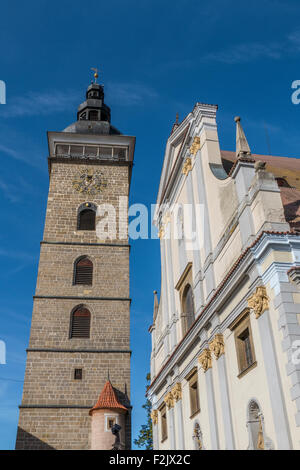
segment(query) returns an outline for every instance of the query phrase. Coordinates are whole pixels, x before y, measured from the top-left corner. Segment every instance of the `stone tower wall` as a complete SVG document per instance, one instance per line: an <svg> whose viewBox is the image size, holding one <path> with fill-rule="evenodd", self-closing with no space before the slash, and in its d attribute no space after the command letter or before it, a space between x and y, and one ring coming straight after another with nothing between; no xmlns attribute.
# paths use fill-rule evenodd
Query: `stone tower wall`
<svg viewBox="0 0 300 470"><path fill-rule="evenodd" d="M87 412L95 403L109 373L111 382L118 391L121 402L128 406L130 393L130 346L129 339L130 317L129 280L129 248L127 239L120 240L117 233L115 240L98 240L95 231L77 231L77 210L81 204L88 202L97 205L105 203L114 205L119 220L119 196L129 196L129 165L125 163L93 163L70 160L51 163L50 184L43 241L41 247L36 290L34 300L30 340L27 355L26 369L16 446L17 449L90 449L91 418ZM69 338L71 312L76 306L84 304L91 312L91 333L89 339ZM101 193L93 196L80 193L75 190L72 183L83 168L101 173L105 186ZM93 286L73 285L74 262L79 256L88 255L93 263ZM126 446L130 448L130 415L126 419ZM74 380L74 368L83 368L83 380ZM121 216L123 224L127 217L127 212Z"/></svg>

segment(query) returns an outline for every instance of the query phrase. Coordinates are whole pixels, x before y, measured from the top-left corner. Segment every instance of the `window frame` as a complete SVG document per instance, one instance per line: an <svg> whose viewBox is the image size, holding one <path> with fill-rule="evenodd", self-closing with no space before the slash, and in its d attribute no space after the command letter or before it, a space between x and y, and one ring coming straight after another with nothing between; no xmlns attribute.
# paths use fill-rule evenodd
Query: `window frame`
<svg viewBox="0 0 300 470"><path fill-rule="evenodd" d="M81 368L74 368L73 376L73 380L78 381L82 381L83 379L83 369ZM80 370L80 377L76 377L76 373L79 372Z"/></svg>
<svg viewBox="0 0 300 470"><path fill-rule="evenodd" d="M73 286L93 286L94 268L94 264L90 257L86 255L83 255L79 257L74 261L73 276ZM80 262L85 259L89 260L92 266L91 267L91 283L85 284L87 283L84 283L76 282L77 272L77 267Z"/></svg>
<svg viewBox="0 0 300 470"><path fill-rule="evenodd" d="M72 340L90 340L91 338L91 333L92 317L91 310L86 306L82 304L75 306L71 312L70 318L69 333L69 339ZM87 336L73 336L73 321L75 313L81 309L86 309L89 313L89 335Z"/></svg>
<svg viewBox="0 0 300 470"><path fill-rule="evenodd" d="M168 423L167 412L167 408L166 404L163 404L159 409L160 414L161 430L161 442L163 442L168 439Z"/></svg>
<svg viewBox="0 0 300 470"><path fill-rule="evenodd" d="M97 207L95 204L88 202L84 202L86 203L81 204L78 209L77 212L77 231L84 232L94 232L96 229L96 223ZM94 212L94 218L95 216L94 223L94 228L90 229L85 229L80 228L81 214L85 210Z"/></svg>
<svg viewBox="0 0 300 470"><path fill-rule="evenodd" d="M200 394L198 376L198 370L195 366L186 378L187 382L188 382L189 394L190 416L190 418L192 418L201 411L200 400Z"/></svg>
<svg viewBox="0 0 300 470"><path fill-rule="evenodd" d="M237 359L238 369L238 378L241 378L251 370L257 365L254 344L251 326L250 315L250 311L247 309L234 321L230 328L234 333L235 346ZM253 361L249 364L247 360L247 355L245 339L242 338L246 331L248 331L247 337L249 342L251 356Z"/></svg>

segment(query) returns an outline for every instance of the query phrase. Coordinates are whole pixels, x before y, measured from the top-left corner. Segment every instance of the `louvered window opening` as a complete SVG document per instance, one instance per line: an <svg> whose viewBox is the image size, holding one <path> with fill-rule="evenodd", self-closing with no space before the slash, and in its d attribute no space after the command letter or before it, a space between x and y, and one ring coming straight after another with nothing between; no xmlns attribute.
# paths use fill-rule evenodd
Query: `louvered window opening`
<svg viewBox="0 0 300 470"><path fill-rule="evenodd" d="M89 338L90 336L90 313L88 309L84 308L79 308L74 312L72 317L71 334L71 338Z"/></svg>
<svg viewBox="0 0 300 470"><path fill-rule="evenodd" d="M93 264L88 258L84 258L80 260L76 263L75 270L75 275L74 284L77 285L92 285L93 269Z"/></svg>
<svg viewBox="0 0 300 470"><path fill-rule="evenodd" d="M85 209L80 212L79 217L78 226L78 230L95 230L95 219L96 215L94 210L89 209Z"/></svg>
<svg viewBox="0 0 300 470"><path fill-rule="evenodd" d="M74 145L56 144L55 155L60 156L71 157L69 156L80 157L99 158L101 159L110 160L127 161L128 155L128 148L124 147L114 146L116 147L108 146L90 146Z"/></svg>

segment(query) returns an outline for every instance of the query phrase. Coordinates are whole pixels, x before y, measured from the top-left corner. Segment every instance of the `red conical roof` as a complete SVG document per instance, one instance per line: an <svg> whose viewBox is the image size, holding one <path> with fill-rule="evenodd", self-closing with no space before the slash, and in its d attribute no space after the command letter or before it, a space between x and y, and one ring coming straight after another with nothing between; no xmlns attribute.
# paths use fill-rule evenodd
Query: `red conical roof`
<svg viewBox="0 0 300 470"><path fill-rule="evenodd" d="M89 414L91 415L94 410L101 409L117 409L125 411L127 411L126 407L120 403L112 386L111 382L108 380L105 384L103 389L96 404L94 406L90 411Z"/></svg>

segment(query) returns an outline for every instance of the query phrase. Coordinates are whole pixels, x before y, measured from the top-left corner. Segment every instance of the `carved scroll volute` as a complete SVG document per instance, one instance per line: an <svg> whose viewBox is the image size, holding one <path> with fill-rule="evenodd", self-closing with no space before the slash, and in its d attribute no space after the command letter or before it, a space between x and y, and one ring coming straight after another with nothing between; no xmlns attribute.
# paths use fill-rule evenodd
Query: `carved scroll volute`
<svg viewBox="0 0 300 470"><path fill-rule="evenodd" d="M173 392L168 392L164 399L164 401L166 404L168 408L169 409L174 407L174 399L172 393Z"/></svg>
<svg viewBox="0 0 300 470"><path fill-rule="evenodd" d="M156 425L158 422L158 411L156 410L152 410L151 414L151 418L154 425Z"/></svg>
<svg viewBox="0 0 300 470"><path fill-rule="evenodd" d="M171 392L173 397L176 402L180 400L182 397L182 390L181 383L176 383Z"/></svg>
<svg viewBox="0 0 300 470"><path fill-rule="evenodd" d="M212 354L213 353L214 354L216 359L218 360L221 355L224 354L225 351L224 346L224 342L223 335L221 334L216 334L213 340L213 341L210 342L209 348Z"/></svg>
<svg viewBox="0 0 300 470"><path fill-rule="evenodd" d="M212 367L212 363L211 354L209 349L204 349L198 358L199 363L205 373L209 368L211 368Z"/></svg>
<svg viewBox="0 0 300 470"><path fill-rule="evenodd" d="M255 293L252 294L248 299L248 305L254 312L257 319L267 310L269 309L269 300L266 292L266 288L263 286L259 286L258 288L257 286Z"/></svg>

